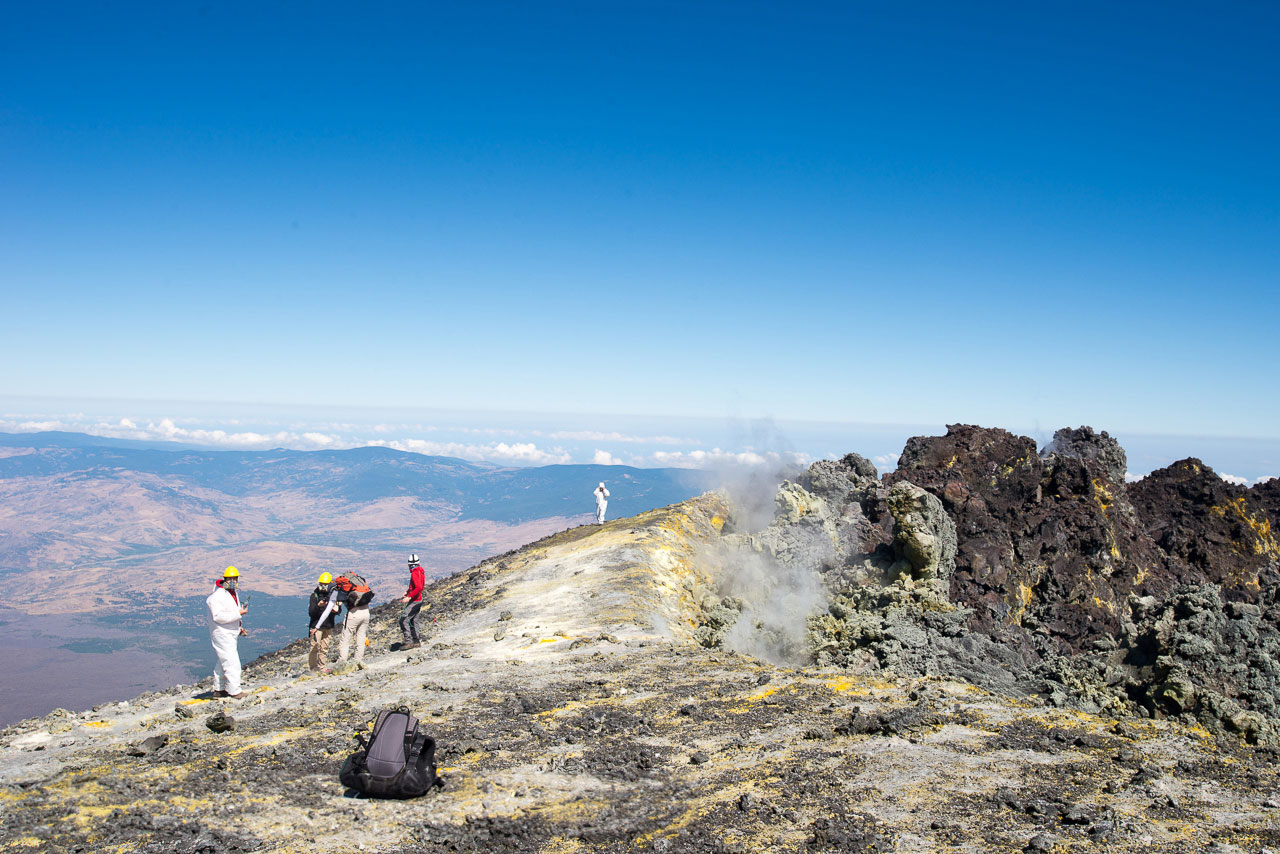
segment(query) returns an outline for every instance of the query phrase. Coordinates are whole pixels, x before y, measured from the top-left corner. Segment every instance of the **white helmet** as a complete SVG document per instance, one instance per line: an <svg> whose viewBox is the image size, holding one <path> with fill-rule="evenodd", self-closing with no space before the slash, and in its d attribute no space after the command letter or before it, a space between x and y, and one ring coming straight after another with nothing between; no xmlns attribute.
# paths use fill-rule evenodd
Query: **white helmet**
<svg viewBox="0 0 1280 854"><path fill-rule="evenodd" d="M416 553L412 553L408 559L408 564L411 566L419 564L419 557Z"/></svg>

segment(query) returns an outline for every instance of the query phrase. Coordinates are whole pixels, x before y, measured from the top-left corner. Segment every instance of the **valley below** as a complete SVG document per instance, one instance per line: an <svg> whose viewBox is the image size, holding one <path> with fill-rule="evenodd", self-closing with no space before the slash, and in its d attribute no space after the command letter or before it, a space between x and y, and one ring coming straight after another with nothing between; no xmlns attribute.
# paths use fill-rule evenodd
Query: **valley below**
<svg viewBox="0 0 1280 854"><path fill-rule="evenodd" d="M208 674L211 664L203 602L226 565L238 566L252 602L250 656L274 650L305 633L306 598L320 573L359 572L369 580L380 603L398 597L407 586L406 556L418 553L429 578L443 577L557 531L589 522L595 507L590 492L601 479L613 484L616 513L631 513L690 497L706 485L701 473L678 470L641 470L620 466L555 466L538 469L505 468L375 448L328 452L220 452L187 448L159 449L121 440L110 442L76 434L0 434L0 581L8 595L0 615L0 681L24 688L0 694L0 725L51 710L120 699Z"/></svg>

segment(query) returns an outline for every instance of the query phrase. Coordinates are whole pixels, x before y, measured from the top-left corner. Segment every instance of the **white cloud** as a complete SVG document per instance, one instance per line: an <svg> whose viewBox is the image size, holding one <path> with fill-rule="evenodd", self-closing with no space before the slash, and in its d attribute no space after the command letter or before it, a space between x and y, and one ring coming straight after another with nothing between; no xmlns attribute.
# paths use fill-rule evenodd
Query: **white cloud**
<svg viewBox="0 0 1280 854"><path fill-rule="evenodd" d="M477 435L498 435L513 436L526 435L530 432L536 433L537 431L525 431L524 433L510 428L504 428L482 427L478 428L472 427L459 427L455 428L458 432Z"/></svg>
<svg viewBox="0 0 1280 854"><path fill-rule="evenodd" d="M1132 473L1133 472L1126 471L1124 477L1125 483L1133 483L1138 481L1142 479L1146 475L1140 475Z"/></svg>
<svg viewBox="0 0 1280 854"><path fill-rule="evenodd" d="M572 462L572 457L560 448L544 450L531 443L494 443L479 445L451 442L438 442L416 439L392 440L377 440L365 442L365 446L389 447L398 450L436 456L446 456L475 461L502 462L529 465L566 464Z"/></svg>
<svg viewBox="0 0 1280 854"><path fill-rule="evenodd" d="M190 429L177 426L172 419L164 418L158 424L149 423L142 431L148 439L164 439L178 442L233 449L258 450L282 447L304 450L338 447L343 444L340 436L317 433L307 433L301 434L289 431L280 431L272 433L260 433L252 431L232 432L221 430Z"/></svg>
<svg viewBox="0 0 1280 854"><path fill-rule="evenodd" d="M380 446L423 454L455 457L468 460L524 465L568 464L574 461L571 455L560 448L544 449L533 443L513 442L495 442L484 444L470 444L454 442L435 442L419 439L369 440L313 430L307 431L282 430L273 432L239 431L182 427L173 417L142 422L127 418L110 421L59 419L14 419L0 419L0 431L21 433L53 431L79 432L98 437L189 444L221 449L256 450L283 448L298 450L338 449L365 446ZM396 428L389 425L381 425L388 432Z"/></svg>
<svg viewBox="0 0 1280 854"><path fill-rule="evenodd" d="M311 432L302 434L286 431L263 433L249 431L233 432L222 430L190 429L178 426L173 418L165 418L140 424L129 418L122 418L116 421L72 422L60 420L38 421L14 421L0 420L0 429L16 432L67 431L85 433L96 437L150 441L167 441L227 449L257 450L284 447L305 450L343 446L340 436Z"/></svg>
<svg viewBox="0 0 1280 854"><path fill-rule="evenodd" d="M614 442L648 444L687 445L697 445L701 444L698 440L665 436L640 436L623 434L616 432L582 431L559 431L549 434L549 438L568 441Z"/></svg>
<svg viewBox="0 0 1280 854"><path fill-rule="evenodd" d="M1219 475L1222 480L1231 483L1246 486L1252 486L1276 479L1276 476L1261 476L1251 480L1247 478L1230 474L1220 473Z"/></svg>
<svg viewBox="0 0 1280 854"><path fill-rule="evenodd" d="M691 468L764 467L780 468L807 464L811 458L801 454L748 449L739 451L699 448L697 440L682 440L667 436L632 437L621 433L560 432L544 435L547 445L497 435L515 431L481 428L453 431L460 434L488 434L489 440L468 441L468 435L452 440L441 434L438 441L421 437L437 431L432 426L388 423L360 425L334 422L290 423L278 429L236 429L226 420L210 423L173 417L147 419L137 417L49 416L39 412L0 417L0 431L19 433L56 430L82 433L105 438L178 443L227 450L266 450L277 448L300 450L333 450L365 446L385 447L408 452L509 465L538 465L584 463ZM603 447L573 446L569 450L553 442L552 438L582 440L595 436L637 451L633 454ZM645 442L658 444L689 443L683 447L645 453L636 445ZM522 436L539 435L531 429Z"/></svg>
<svg viewBox="0 0 1280 854"><path fill-rule="evenodd" d="M532 443L517 443L510 445L502 442L495 445L485 446L492 452L495 458L541 464L568 463L572 461L571 455L558 448L545 451L540 449Z"/></svg>
<svg viewBox="0 0 1280 854"><path fill-rule="evenodd" d="M61 421L22 421L14 423L6 421L6 425L11 427L15 432L29 432L62 431L74 429Z"/></svg>
<svg viewBox="0 0 1280 854"><path fill-rule="evenodd" d="M874 457L872 461L881 473L885 473L896 469L900 457L896 454L882 454Z"/></svg>
<svg viewBox="0 0 1280 854"><path fill-rule="evenodd" d="M709 451L701 450L668 452L660 451L653 453L650 458L656 464L661 466L687 468L707 468L727 465L755 467L755 466L804 465L810 462L810 458L804 454L792 453L782 454L775 452L758 453L753 451L735 452L715 448Z"/></svg>

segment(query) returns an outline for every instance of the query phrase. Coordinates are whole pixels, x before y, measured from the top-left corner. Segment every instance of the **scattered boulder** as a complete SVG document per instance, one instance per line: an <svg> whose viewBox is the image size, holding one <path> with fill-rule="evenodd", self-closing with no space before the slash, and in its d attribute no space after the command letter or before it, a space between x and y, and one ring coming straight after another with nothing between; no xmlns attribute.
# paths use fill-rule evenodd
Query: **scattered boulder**
<svg viewBox="0 0 1280 854"><path fill-rule="evenodd" d="M127 750L128 755L138 757L148 756L168 744L170 737L166 734L148 737L138 744L131 747Z"/></svg>
<svg viewBox="0 0 1280 854"><path fill-rule="evenodd" d="M1052 440L1042 453L1045 458L1056 456L1077 459L1089 466L1098 468L1110 484L1122 484L1126 483L1127 457L1119 443L1105 431L1096 434L1092 427L1084 426L1077 429L1065 428L1056 431Z"/></svg>
<svg viewBox="0 0 1280 854"><path fill-rule="evenodd" d="M939 717L933 713L927 703L922 701L914 705L870 712L865 712L860 709L855 712L847 724L837 729L839 733L849 735L899 735L935 725L940 722Z"/></svg>
<svg viewBox="0 0 1280 854"><path fill-rule="evenodd" d="M1027 843L1024 850L1030 852L1044 852L1051 851L1056 840L1051 834L1041 832L1033 836Z"/></svg>
<svg viewBox="0 0 1280 854"><path fill-rule="evenodd" d="M229 732L235 729L236 723L235 718L220 710L207 718L205 723L208 729L216 733L222 733Z"/></svg>

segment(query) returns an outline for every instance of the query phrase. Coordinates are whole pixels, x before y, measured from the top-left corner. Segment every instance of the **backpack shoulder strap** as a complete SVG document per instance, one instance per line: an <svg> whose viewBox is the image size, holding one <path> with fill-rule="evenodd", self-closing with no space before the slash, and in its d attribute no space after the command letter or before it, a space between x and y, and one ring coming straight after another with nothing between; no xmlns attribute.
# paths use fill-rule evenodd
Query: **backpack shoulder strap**
<svg viewBox="0 0 1280 854"><path fill-rule="evenodd" d="M388 715L390 715L394 710L386 709L379 712L375 721L372 732L373 737L376 737L378 732L382 727Z"/></svg>

